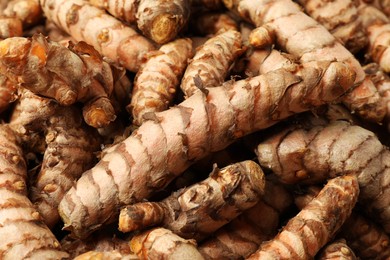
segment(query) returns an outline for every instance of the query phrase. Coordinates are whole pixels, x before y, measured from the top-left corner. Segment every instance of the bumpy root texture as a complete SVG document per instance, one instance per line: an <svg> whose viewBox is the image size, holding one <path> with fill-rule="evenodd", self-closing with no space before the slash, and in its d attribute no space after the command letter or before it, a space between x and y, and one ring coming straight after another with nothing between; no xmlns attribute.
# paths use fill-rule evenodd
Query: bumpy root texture
<svg viewBox="0 0 390 260"><path fill-rule="evenodd" d="M356 255L362 259L388 259L390 256L390 239L383 229L373 222L360 214L356 211L352 211L350 216L341 227L337 236L345 239L347 243L356 254ZM295 196L295 204L301 209L304 207L320 192L321 188L314 186L309 186L306 190L304 195Z"/></svg>
<svg viewBox="0 0 390 260"><path fill-rule="evenodd" d="M197 249L196 240L186 240L175 234L171 231L167 229L161 228L156 228L144 232L133 237L130 242L130 246L133 252L141 259L184 260L202 260L204 259Z"/></svg>
<svg viewBox="0 0 390 260"><path fill-rule="evenodd" d="M367 4L375 6L378 10L381 10L384 14L389 15L390 15L390 1L388 0L364 0L363 2L367 3Z"/></svg>
<svg viewBox="0 0 390 260"><path fill-rule="evenodd" d="M138 260L139 258L134 254L123 254L117 251L113 250L114 251L107 251L103 252L95 251L90 251L77 256L72 259L77 260Z"/></svg>
<svg viewBox="0 0 390 260"><path fill-rule="evenodd" d="M151 225L160 225L170 230L184 238L190 238L200 241L239 215L245 210L253 206L257 203L264 192L264 188L265 184L264 175L260 167L254 161L246 161L230 165L220 170L216 167L207 179L190 187L181 190L173 194L161 202L154 203L152 202L140 203L128 206L121 210L119 218L119 230L123 232L127 232Z"/></svg>
<svg viewBox="0 0 390 260"><path fill-rule="evenodd" d="M3 14L8 17L15 18L19 19L23 24L23 28L27 28L37 24L43 19L43 13L40 5L39 0L13 0L8 2L8 6L4 9Z"/></svg>
<svg viewBox="0 0 390 260"><path fill-rule="evenodd" d="M92 252L117 252L123 255L129 255L132 253L130 249L129 242L129 238L122 239L117 237L117 236L113 231L112 227L107 228L109 229L101 230L99 233L84 240L73 238L69 235L65 236L60 242L63 250L69 253L69 258L73 259L77 256L89 252L92 254Z"/></svg>
<svg viewBox="0 0 390 260"><path fill-rule="evenodd" d="M60 219L57 208L61 199L83 172L92 167L96 160L95 152L100 151L100 144L97 132L87 126L82 120L79 109L72 107L59 107L53 116L52 116L44 123L45 133L46 147L40 171L32 187L31 195L31 199L49 227L53 227Z"/></svg>
<svg viewBox="0 0 390 260"><path fill-rule="evenodd" d="M242 45L241 34L237 31L231 30L229 31L220 33L207 41L200 47L198 49L193 58L190 62L183 76L180 87L187 98L189 97L198 91L207 91L206 88L215 87L220 86L225 80L231 66L235 60L242 52Z"/></svg>
<svg viewBox="0 0 390 260"><path fill-rule="evenodd" d="M264 26L275 35L276 44L284 50L304 62L318 60L335 60L347 63L356 73L355 84L348 92L343 100L350 110L355 112L365 119L376 122L381 122L385 115L385 105L372 82L366 78L363 70L359 63L351 53L326 29L312 18L303 13L300 7L290 0L255 1L249 0L223 0L227 7L240 14L242 18L251 22L258 27Z"/></svg>
<svg viewBox="0 0 390 260"><path fill-rule="evenodd" d="M319 253L317 257L317 259L322 260L356 260L358 259L350 247L346 244L345 240L340 239L334 242L330 243L323 248Z"/></svg>
<svg viewBox="0 0 390 260"><path fill-rule="evenodd" d="M22 36L23 32L23 28L20 19L16 18L12 18L1 16L0 17L0 39L4 39L12 37Z"/></svg>
<svg viewBox="0 0 390 260"><path fill-rule="evenodd" d="M374 62L378 63L382 70L389 74L390 70L390 29L390 20L384 13L373 6L362 3L359 6L359 14L362 20L362 24L367 34L368 40L369 38L368 55Z"/></svg>
<svg viewBox="0 0 390 260"><path fill-rule="evenodd" d="M315 184L330 178L351 173L357 175L361 191L359 201L383 226L387 233L390 229L390 210L388 201L390 189L388 185L390 168L390 151L380 143L375 134L363 128L344 121L335 121L328 124L325 123L298 129L289 129L277 134L257 146L258 159L262 166L272 169L282 182L288 183Z"/></svg>
<svg viewBox="0 0 390 260"><path fill-rule="evenodd" d="M151 42L131 28L122 23L104 11L81 0L40 0L43 11L48 20L52 21L59 27L65 31L77 41L84 41L92 46L102 55L107 57L113 61L118 63L131 71L136 72L144 60L147 53L155 48Z"/></svg>
<svg viewBox="0 0 390 260"><path fill-rule="evenodd" d="M267 29L266 26L261 26L263 27L258 27L252 30L249 35L248 40L250 45L256 48L265 48L272 45L275 41L275 36L272 30Z"/></svg>
<svg viewBox="0 0 390 260"><path fill-rule="evenodd" d="M324 0L298 0L298 1L309 15L316 20L332 33L335 38L339 39L350 52L355 53L364 48L368 42L364 28L362 25L361 17L358 13L358 1L350 0L322 1Z"/></svg>
<svg viewBox="0 0 390 260"><path fill-rule="evenodd" d="M356 176L350 175L337 177L329 181L324 187L319 194L294 217L293 217L275 238L262 244L257 251L247 259L312 259L322 247L332 239L340 227L349 216L356 203L359 193L359 187Z"/></svg>
<svg viewBox="0 0 390 260"><path fill-rule="evenodd" d="M267 181L265 187L265 192L256 205L244 212L208 238L197 247L205 259L237 259L246 258L257 250L262 242L269 240L276 235L280 217L283 212L292 204L292 196L282 185Z"/></svg>
<svg viewBox="0 0 390 260"><path fill-rule="evenodd" d="M167 43L173 40L184 27L188 21L190 13L190 5L191 1L181 0L173 0L169 1L161 0L154 1L146 0L88 0L92 5L105 9L111 14L119 19L129 23L137 23L138 27L142 32L146 36L159 44Z"/></svg>
<svg viewBox="0 0 390 260"><path fill-rule="evenodd" d="M26 181L27 175L27 171L22 150L19 145L18 139L12 129L5 125L0 126L0 169L1 173L0 184L0 234L1 238L0 245L0 255L2 259L61 259L65 258L69 255L62 251L59 243L53 234L43 222L41 217L27 197Z"/></svg>
<svg viewBox="0 0 390 260"><path fill-rule="evenodd" d="M282 69L259 76L239 81L229 81L224 86L208 89L208 95L198 92L178 105L162 112L156 113L154 120L146 121L124 141L105 150L96 166L84 173L75 186L71 188L59 205L59 212L65 224L64 228L71 231L75 236L84 237L104 224L115 221L119 213L119 207L144 200L165 187L176 177L183 173L190 165L211 153L225 148L239 138L255 131L266 128L295 113L301 112L334 100L344 93L353 84L354 74L345 64L337 62L311 62L298 67L293 71Z"/></svg>
<svg viewBox="0 0 390 260"><path fill-rule="evenodd" d="M180 84L180 80L187 66L187 62L192 56L192 44L191 40L186 38L187 39L178 39L164 45L154 54L150 54L151 56L141 69L138 72L135 79L131 102L128 108L132 115L133 119L133 124L138 125L142 124L143 121L147 120L147 116L155 112L159 112L167 109L176 95L176 91Z"/></svg>
<svg viewBox="0 0 390 260"><path fill-rule="evenodd" d="M55 99L62 105L70 105L79 100L85 104L83 111L85 121L90 125L94 127L101 127L107 125L116 118L114 109L109 98L113 90L114 82L112 68L108 63L104 61L97 51L83 41L75 45L72 44L67 48L55 42L50 41L40 34L36 34L31 38L13 37L0 42L0 71L12 81L19 84L37 94Z"/></svg>
<svg viewBox="0 0 390 260"><path fill-rule="evenodd" d="M138 28L143 32L143 34L154 41L159 44L163 44L175 39L178 34L184 27L187 23L190 15L190 1L186 0L172 0L168 1L164 0L151 1L147 0L141 0L139 3L137 15L136 14Z"/></svg>
<svg viewBox="0 0 390 260"><path fill-rule="evenodd" d="M17 86L6 77L5 76L0 74L0 113L7 109L9 107L10 103L14 102L17 98Z"/></svg>
<svg viewBox="0 0 390 260"><path fill-rule="evenodd" d="M390 78L387 74L382 71L377 63L372 63L368 64L363 67L366 73L371 79L374 83L377 88L379 93L385 101L386 102L386 106L387 112L385 121L387 128L387 129L390 133Z"/></svg>

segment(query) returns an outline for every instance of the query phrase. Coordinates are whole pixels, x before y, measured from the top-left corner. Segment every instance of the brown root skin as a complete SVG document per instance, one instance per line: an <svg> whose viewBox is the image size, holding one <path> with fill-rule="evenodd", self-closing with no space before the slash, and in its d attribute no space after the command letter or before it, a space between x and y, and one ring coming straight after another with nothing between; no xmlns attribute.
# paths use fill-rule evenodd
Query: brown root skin
<svg viewBox="0 0 390 260"><path fill-rule="evenodd" d="M106 150L95 167L87 171L68 192L59 205L59 212L65 224L64 228L71 231L75 236L84 237L105 224L116 220L121 206L132 204L148 198L153 194L167 186L173 179L181 174L192 164L212 152L223 149L240 137L270 126L292 114L305 111L328 102L332 102L349 89L354 80L354 74L346 65L336 62L311 62L297 67L295 71L280 69L260 76L238 81L230 81L219 87L209 89L207 96L201 92L196 93L178 105L154 115L154 119L145 122L125 140Z"/></svg>
<svg viewBox="0 0 390 260"><path fill-rule="evenodd" d="M202 260L204 259L195 246L197 246L195 240L186 240L175 234L171 231L167 229L161 228L155 228L134 236L130 242L130 246L133 252L141 259L160 259L183 260Z"/></svg>
<svg viewBox="0 0 390 260"><path fill-rule="evenodd" d="M340 120L315 126L308 124L307 128L301 127L284 131L259 144L256 152L261 165L272 170L282 182L308 184L320 183L326 179L351 173L357 176L361 190L359 200L370 214L376 217L379 223L384 227L385 231L390 229L390 217L388 209L387 197L390 191L389 187L383 183L387 183L390 166L390 151L380 143L375 134L361 127Z"/></svg>
<svg viewBox="0 0 390 260"><path fill-rule="evenodd" d="M93 6L81 0L58 0L52 1L44 0L40 0L40 3L47 19L54 22L58 26L69 34L77 41L84 41L92 46L102 55L123 66L133 72L137 72L145 59L145 55L150 51L155 49L152 43L147 39L128 26L108 14L103 10Z"/></svg>
<svg viewBox="0 0 390 260"><path fill-rule="evenodd" d="M346 244L345 240L341 239L327 245L320 251L317 257L319 257L316 259L323 260L356 260L358 259L355 255L351 248Z"/></svg>
<svg viewBox="0 0 390 260"><path fill-rule="evenodd" d="M17 98L17 86L6 77L5 76L0 74L0 113L1 113L7 109L13 101L14 102Z"/></svg>
<svg viewBox="0 0 390 260"><path fill-rule="evenodd" d="M174 0L170 1L160 0L154 1L140 0L136 16L138 28L143 32L143 34L157 43L162 44L172 41L184 27L187 23L190 15L190 1L182 0Z"/></svg>
<svg viewBox="0 0 390 260"><path fill-rule="evenodd" d="M346 239L347 243L357 255L362 259L386 259L390 257L390 239L383 229L369 219L363 216L356 211L352 211L352 213L342 226L337 236ZM294 198L296 204L300 209L304 207L320 192L321 188L314 186L309 186L306 190L304 195L299 195Z"/></svg>
<svg viewBox="0 0 390 260"><path fill-rule="evenodd" d="M203 181L181 190L173 194L156 205L152 203L142 203L129 206L121 211L119 222L119 230L123 232L133 231L137 228L144 228L143 224L150 225L159 225L173 231L175 233L184 238L190 238L199 241L203 239L236 217L245 210L255 205L264 192L265 181L263 173L260 167L254 161L246 161L230 165L222 169L215 168L208 178Z"/></svg>
<svg viewBox="0 0 390 260"><path fill-rule="evenodd" d="M355 83L350 89L343 100L350 110L358 114L365 119L371 121L381 123L385 115L385 105L372 82L368 79L366 79L365 74L357 59L339 42L335 38L330 32L312 18L305 14L297 4L290 0L266 1L236 0L234 1L224 1L225 5L230 9L240 14L242 18L251 22L258 27L262 26L266 26L275 34L276 44L289 53L293 55L302 62L325 60L335 60L345 62L356 74Z"/></svg>
<svg viewBox="0 0 390 260"><path fill-rule="evenodd" d="M207 12L205 13L195 14L193 18L191 19L190 23L191 30L194 30L198 35L202 36L215 35L219 32L231 30L235 30L238 31L238 26L237 22L226 13L218 12Z"/></svg>
<svg viewBox="0 0 390 260"><path fill-rule="evenodd" d="M230 68L233 63L243 51L242 44L241 34L233 29L229 31L223 32L211 38L198 48L193 58L188 65L182 78L180 87L187 98L204 88L216 87L221 85L225 80ZM197 81L194 79L200 79Z"/></svg>
<svg viewBox="0 0 390 260"><path fill-rule="evenodd" d="M37 94L55 99L62 105L70 105L78 101L86 103L84 109L85 121L94 127L101 127L107 125L115 119L115 111L109 98L112 93L114 85L113 73L110 65L104 61L98 52L91 46L83 42L78 43L74 45L70 43L69 47L67 48L49 40L39 33L30 38L20 38L22 37L9 38L0 42L0 52L2 56L0 59L0 71L12 81L19 84Z"/></svg>
<svg viewBox="0 0 390 260"><path fill-rule="evenodd" d="M168 109L176 95L177 90L180 84L180 80L187 65L188 60L193 56L192 49L192 43L190 39L186 38L184 39L178 39L164 45L150 57L144 65L138 72L136 76L130 105L127 107L133 118L133 124L139 126L146 120L144 116L149 113L159 112Z"/></svg>
<svg viewBox="0 0 390 260"><path fill-rule="evenodd" d="M257 204L251 208L245 211L226 225L221 228L214 234L208 237L205 241L200 244L198 248L202 255L207 259L238 259L247 257L256 251L262 242L269 240L276 235L280 216L292 203L292 196L283 186L267 180L265 187L265 193Z"/></svg>
<svg viewBox="0 0 390 260"><path fill-rule="evenodd" d="M340 40L346 48L348 50L353 53L356 53L367 45L368 41L364 27L362 25L362 17L358 14L357 1L349 0L338 0L330 2L319 0L299 0L298 2L304 7L306 12L313 18L316 20L332 33L334 37Z"/></svg>
<svg viewBox="0 0 390 260"><path fill-rule="evenodd" d="M68 257L67 253L61 250L60 245L56 238L43 222L41 217L27 196L27 189L26 185L27 173L26 165L21 148L19 145L19 139L8 125L2 125L0 128L0 171L2 172L0 183L0 220L2 224L0 228L0 234L2 238L0 242L0 255L5 259L43 259L43 255L46 259L64 259Z"/></svg>
<svg viewBox="0 0 390 260"><path fill-rule="evenodd" d="M127 0L123 1L117 0L89 0L89 3L94 6L104 9L112 15L117 18L130 24L131 24L137 21L136 16L140 0Z"/></svg>
<svg viewBox="0 0 390 260"><path fill-rule="evenodd" d="M8 4L4 11L4 15L8 17L17 18L22 22L24 29L33 26L37 24L43 20L43 13L38 0L11 0Z"/></svg>
<svg viewBox="0 0 390 260"><path fill-rule="evenodd" d="M12 18L4 17L0 16L0 40L12 37L15 37L22 36L23 32L22 24L19 18Z"/></svg>
<svg viewBox="0 0 390 260"><path fill-rule="evenodd" d="M33 185L31 193L31 198L36 207L43 217L47 225L51 228L60 220L57 208L60 201L66 192L80 176L85 171L94 165L96 158L95 153L100 150L100 140L95 130L87 126L82 120L80 110L74 107L59 107L53 116L48 119L43 127L45 131L46 148L43 159L41 169Z"/></svg>
<svg viewBox="0 0 390 260"><path fill-rule="evenodd" d="M340 227L349 216L358 199L359 191L359 186L356 177L348 174L347 176L337 177L329 181L324 187L319 194L294 217L293 217L275 238L261 245L258 251L251 255L248 259L312 259L322 247L332 239Z"/></svg>

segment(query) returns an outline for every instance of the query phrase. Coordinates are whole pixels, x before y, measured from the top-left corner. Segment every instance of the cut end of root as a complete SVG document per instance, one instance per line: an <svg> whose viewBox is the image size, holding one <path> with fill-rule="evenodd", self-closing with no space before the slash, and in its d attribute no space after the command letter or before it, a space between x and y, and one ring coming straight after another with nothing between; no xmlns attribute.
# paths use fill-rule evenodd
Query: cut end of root
<svg viewBox="0 0 390 260"><path fill-rule="evenodd" d="M168 14L164 14L157 17L156 18L153 22L152 28L150 33L150 37L157 43L159 44L163 44L168 42L175 38L178 32L178 28L181 28L180 20L179 16L175 15Z"/></svg>

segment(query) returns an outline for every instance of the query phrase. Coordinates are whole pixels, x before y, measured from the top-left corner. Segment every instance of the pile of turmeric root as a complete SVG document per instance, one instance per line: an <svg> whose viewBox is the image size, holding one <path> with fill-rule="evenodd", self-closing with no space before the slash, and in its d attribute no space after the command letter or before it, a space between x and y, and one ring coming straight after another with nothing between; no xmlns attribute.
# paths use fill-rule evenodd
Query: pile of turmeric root
<svg viewBox="0 0 390 260"><path fill-rule="evenodd" d="M181 259L390 259L390 23L390 1L378 0L137 0L0 0L0 188L0 259Z"/></svg>

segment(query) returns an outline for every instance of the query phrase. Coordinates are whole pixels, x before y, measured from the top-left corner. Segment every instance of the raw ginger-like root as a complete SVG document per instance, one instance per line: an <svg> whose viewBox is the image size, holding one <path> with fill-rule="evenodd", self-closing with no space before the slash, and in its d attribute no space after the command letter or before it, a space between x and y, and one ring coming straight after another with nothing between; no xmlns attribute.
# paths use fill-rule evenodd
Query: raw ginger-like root
<svg viewBox="0 0 390 260"><path fill-rule="evenodd" d="M363 2L367 3L367 4L375 6L378 10L380 10L385 14L388 16L390 15L390 1L388 0L364 0Z"/></svg>
<svg viewBox="0 0 390 260"><path fill-rule="evenodd" d="M82 0L40 0L42 8L47 19L55 23L60 28L69 34L77 41L84 41L94 47L100 54L121 65L131 71L136 72L139 68L144 60L147 53L155 48L151 42L131 28L122 23L110 15L105 13L105 11L93 6Z"/></svg>
<svg viewBox="0 0 390 260"><path fill-rule="evenodd" d="M379 93L386 102L386 106L387 112L385 121L387 128L388 132L390 132L390 77L380 69L378 64L376 63L371 63L369 64L368 64L363 67L366 73L371 79L374 83L377 88Z"/></svg>
<svg viewBox="0 0 390 260"><path fill-rule="evenodd" d="M193 58L186 69L182 79L180 87L187 98L194 94L197 91L207 91L205 88L220 86L225 80L231 66L235 60L242 52L242 45L241 34L237 31L231 30L229 31L223 32L211 38L205 42L203 46L199 47Z"/></svg>
<svg viewBox="0 0 390 260"><path fill-rule="evenodd" d="M68 192L59 205L59 212L65 224L64 228L71 231L75 236L84 237L103 225L116 220L121 206L133 204L148 198L165 187L176 177L183 173L191 164L213 152L223 149L240 137L270 126L292 114L305 111L339 98L354 83L354 73L345 64L337 62L312 62L298 66L292 71L281 69L262 75L238 81L230 81L219 87L208 89L208 94L198 92L179 104L165 111L156 113L154 119L146 121L125 140L105 150L100 161L91 169L85 172L75 185Z"/></svg>
<svg viewBox="0 0 390 260"><path fill-rule="evenodd" d="M40 5L39 0L13 0L9 1L7 7L4 9L3 14L8 17L12 18L16 18L20 20L23 24L23 28L27 28L37 24L43 19L43 13Z"/></svg>
<svg viewBox="0 0 390 260"><path fill-rule="evenodd" d="M263 173L261 169L255 162L249 160L234 164L221 169L215 168L208 178L187 188L182 189L160 202L150 202L138 203L126 207L122 209L119 217L119 230L123 232L128 232L145 228L151 225L159 225L172 231L176 234L184 238L190 238L200 241L236 217L245 210L254 206L258 201L264 192L265 181Z"/></svg>
<svg viewBox="0 0 390 260"><path fill-rule="evenodd" d="M205 259L239 259L247 257L256 251L262 242L269 240L276 235L281 214L292 204L292 195L281 185L267 180L265 186L265 192L256 205L247 210L209 237L197 247Z"/></svg>
<svg viewBox="0 0 390 260"><path fill-rule="evenodd" d="M345 240L341 239L330 243L323 248L319 253L317 257L317 259L322 260L356 260L358 259L355 255L351 248L346 244Z"/></svg>
<svg viewBox="0 0 390 260"><path fill-rule="evenodd" d="M366 46L368 40L362 23L361 17L358 13L358 1L352 0L338 0L334 1L314 0L298 0L298 1L309 15L316 20L332 33L335 38L339 39L350 52L355 53L362 49Z"/></svg>
<svg viewBox="0 0 390 260"><path fill-rule="evenodd" d="M137 26L142 32L146 36L159 44L165 44L175 39L178 34L184 27L187 23L190 15L190 1L182 0L172 0L168 1L164 0L153 0L155 1L146 0L88 0L92 5L105 9L111 14L119 19L129 23L133 23L137 22Z"/></svg>
<svg viewBox="0 0 390 260"><path fill-rule="evenodd" d="M202 260L204 259L197 249L196 247L197 245L195 240L187 240L182 238L171 231L167 229L161 228L153 228L155 229L148 230L142 233L135 235L130 242L130 246L133 252L141 259L185 260Z"/></svg>
<svg viewBox="0 0 390 260"><path fill-rule="evenodd" d="M53 227L60 219L57 208L60 201L73 184L80 176L82 173L92 167L96 158L95 153L100 150L100 144L97 132L87 126L82 120L79 109L75 107L59 107L53 116L48 118L44 125L45 132L46 148L39 174L32 185L30 197L35 206L42 216L49 228Z"/></svg>
<svg viewBox="0 0 390 260"><path fill-rule="evenodd" d="M187 39L178 39L164 45L154 54L150 54L151 56L148 60L138 72L135 79L131 102L128 108L133 117L133 124L138 125L142 124L143 121L147 120L147 116L154 113L168 109L176 95L176 91L180 84L180 80L184 71L187 66L187 62L192 56L192 44L190 39L186 38Z"/></svg>
<svg viewBox="0 0 390 260"><path fill-rule="evenodd" d="M313 259L319 250L332 239L340 227L349 216L358 199L359 191L359 187L356 176L352 175L346 175L329 180L319 194L294 217L293 217L275 238L262 244L258 250L247 259Z"/></svg>
<svg viewBox="0 0 390 260"><path fill-rule="evenodd" d="M258 27L252 30L249 35L248 37L248 41L251 46L261 49L262 48L267 48L267 47L272 45L275 41L275 36L272 30L267 29L266 25L261 27Z"/></svg>
<svg viewBox="0 0 390 260"><path fill-rule="evenodd" d="M203 36L214 35L219 32L233 30L238 31L238 25L236 21L227 14L223 12L205 12L207 13L194 14L191 23L191 29L195 31L199 35Z"/></svg>
<svg viewBox="0 0 390 260"><path fill-rule="evenodd" d="M353 210L349 218L344 223L340 229L337 236L345 239L348 244L356 254L356 255L362 259L388 259L390 256L390 239L383 229L373 222L357 212L358 211ZM304 207L320 192L321 188L317 186L310 186L305 189L305 194L301 195L295 197L295 204L301 209Z"/></svg>
<svg viewBox="0 0 390 260"><path fill-rule="evenodd" d="M378 63L382 70L389 74L390 70L390 29L390 19L384 14L373 6L361 3L359 7L359 15L362 19L362 24L366 31L369 42L368 51L368 55L374 62Z"/></svg>
<svg viewBox="0 0 390 260"><path fill-rule="evenodd" d="M10 103L14 102L17 98L17 86L6 77L5 76L0 74L0 113L1 113L9 107Z"/></svg>
<svg viewBox="0 0 390 260"><path fill-rule="evenodd" d="M0 234L1 238L0 245L0 254L3 259L61 259L65 258L69 255L62 251L59 243L53 234L43 222L41 217L27 196L26 180L27 176L26 164L23 157L23 153L16 135L7 125L0 125L0 169L1 173L0 186Z"/></svg>
<svg viewBox="0 0 390 260"><path fill-rule="evenodd" d="M389 198L390 188L387 184L389 179L390 163L390 152L387 147L383 146L374 133L345 121L335 121L328 124L324 122L317 125L310 125L306 128L295 126L299 129L291 128L276 134L258 145L256 152L261 165L272 170L278 176L280 181L287 183L316 184L333 177L351 173L357 176L361 190L359 200L364 206L382 225L387 233L390 229Z"/></svg>
<svg viewBox="0 0 390 260"><path fill-rule="evenodd" d="M67 48L55 42L50 41L40 34L37 34L30 38L15 37L6 39L0 42L0 71L12 81L19 84L37 94L55 99L62 105L70 105L78 101L84 102L83 114L85 121L90 125L96 127L101 127L108 124L116 118L115 112L111 102L110 97L114 87L113 68L106 62L102 58L96 50L91 46L83 42L74 45L72 44Z"/></svg>
<svg viewBox="0 0 390 260"><path fill-rule="evenodd" d="M111 251L107 251L103 252L95 251L90 251L77 256L72 259L77 260L138 260L139 258L134 254L123 254L115 250Z"/></svg>
<svg viewBox="0 0 390 260"><path fill-rule="evenodd" d="M0 17L0 39L4 39L12 37L22 36L23 32L23 29L21 21L17 18L12 18L1 16Z"/></svg>
<svg viewBox="0 0 390 260"><path fill-rule="evenodd" d="M385 115L385 105L372 82L366 78L365 74L357 59L326 29L312 18L302 12L301 8L291 0L261 0L257 1L249 0L224 0L225 5L230 9L240 14L241 17L259 27L263 26L275 36L275 41L276 45L303 62L318 60L335 60L347 63L356 73L355 84L351 88L343 99L343 102L353 111L357 113L362 117L368 120L381 123Z"/></svg>

